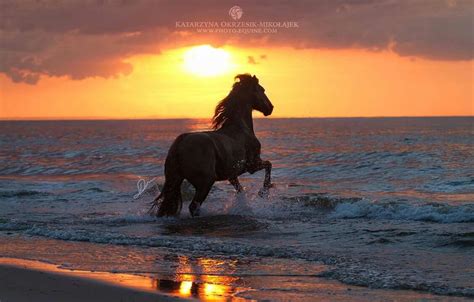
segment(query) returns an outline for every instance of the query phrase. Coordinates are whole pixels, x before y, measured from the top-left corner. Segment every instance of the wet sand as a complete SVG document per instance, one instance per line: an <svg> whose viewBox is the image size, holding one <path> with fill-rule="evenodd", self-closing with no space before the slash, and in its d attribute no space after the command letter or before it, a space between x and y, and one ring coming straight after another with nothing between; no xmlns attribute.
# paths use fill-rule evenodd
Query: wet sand
<svg viewBox="0 0 474 302"><path fill-rule="evenodd" d="M79 271L72 271L59 269L54 265L33 261L8 258L0 258L0 301L4 302L25 301L47 302L60 301L154 301L185 301L189 299L168 296L152 290L152 282L150 278L132 275Z"/></svg>
<svg viewBox="0 0 474 302"><path fill-rule="evenodd" d="M445 301L464 301L469 299L458 297L437 296L425 293L401 290L386 290L344 285L334 281L321 279L317 289L313 289L314 296L309 300L296 294L289 294L284 298L279 296L278 285L267 278L267 288L263 291L244 291L237 295L208 296L192 295L193 288L197 291L196 284L189 282L174 283L168 280L159 280L149 277L137 275L62 269L52 264L35 261L11 258L0 258L0 302L25 301L137 301L187 301L199 299L205 301L245 301L254 300L277 301L287 300L304 301L312 301L316 299L320 301ZM170 295L166 294L172 286L177 287L175 292ZM260 282L248 277L249 282ZM283 284L291 280L280 280ZM166 284L170 282L174 284Z"/></svg>

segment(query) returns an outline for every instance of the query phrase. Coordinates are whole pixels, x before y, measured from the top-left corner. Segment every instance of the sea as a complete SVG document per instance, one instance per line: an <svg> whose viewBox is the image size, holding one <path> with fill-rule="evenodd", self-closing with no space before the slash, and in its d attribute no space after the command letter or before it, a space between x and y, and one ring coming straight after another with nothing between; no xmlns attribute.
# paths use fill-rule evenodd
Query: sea
<svg viewBox="0 0 474 302"><path fill-rule="evenodd" d="M159 218L148 215L150 203L162 187L164 162L171 143L180 133L209 130L209 120L195 119L151 120L0 121L0 256L37 260L55 264L68 269L151 275L157 278L156 288L173 294L211 300L216 299L311 301L321 289L318 284L325 280L353 288L399 291L428 294L448 301L452 298L474 298L474 117L407 117L403 118L351 118L255 119L255 132L262 145L262 158L273 162L272 181L274 185L266 199L257 194L263 183L263 171L239 177L246 191L239 195L228 182L217 182L203 204L200 217L191 218L187 208L195 190L189 183L183 183L184 207L179 217Z"/></svg>

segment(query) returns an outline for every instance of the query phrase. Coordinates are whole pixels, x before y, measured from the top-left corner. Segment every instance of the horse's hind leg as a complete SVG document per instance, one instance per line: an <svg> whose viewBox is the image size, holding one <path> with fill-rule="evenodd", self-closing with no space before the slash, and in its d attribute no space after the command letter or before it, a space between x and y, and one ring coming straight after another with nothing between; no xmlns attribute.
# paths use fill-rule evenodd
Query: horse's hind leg
<svg viewBox="0 0 474 302"><path fill-rule="evenodd" d="M191 203L189 207L190 212L192 217L199 216L200 210L200 208L203 202L206 198L214 182L215 181L204 181L206 182L202 182L198 185L195 185L196 192Z"/></svg>
<svg viewBox="0 0 474 302"><path fill-rule="evenodd" d="M243 188L240 183L237 177L233 178L230 178L229 180L230 184L232 184L237 192L237 193L241 193L243 190Z"/></svg>

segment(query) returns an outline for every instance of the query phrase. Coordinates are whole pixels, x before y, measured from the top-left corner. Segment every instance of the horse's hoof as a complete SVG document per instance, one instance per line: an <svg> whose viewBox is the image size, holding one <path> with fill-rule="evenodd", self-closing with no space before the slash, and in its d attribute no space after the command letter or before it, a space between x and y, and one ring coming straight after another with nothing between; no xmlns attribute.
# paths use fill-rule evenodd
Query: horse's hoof
<svg viewBox="0 0 474 302"><path fill-rule="evenodd" d="M264 188L266 187L262 188L261 188L258 193L258 196L262 198L268 198L269 196L269 188Z"/></svg>
<svg viewBox="0 0 474 302"><path fill-rule="evenodd" d="M197 205L193 203L191 203L189 207L189 212L190 210L191 217L195 217L199 216L200 212L200 207Z"/></svg>

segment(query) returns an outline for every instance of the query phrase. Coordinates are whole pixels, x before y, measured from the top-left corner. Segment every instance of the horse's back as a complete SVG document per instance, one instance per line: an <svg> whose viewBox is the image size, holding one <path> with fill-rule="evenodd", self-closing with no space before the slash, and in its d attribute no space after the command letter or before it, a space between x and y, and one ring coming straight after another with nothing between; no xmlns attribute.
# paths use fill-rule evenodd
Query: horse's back
<svg viewBox="0 0 474 302"><path fill-rule="evenodd" d="M183 134L178 137L172 147L175 145L177 155L178 155L181 170L184 177L191 181L189 178L204 177L211 175L216 180L220 180L227 179L231 173L232 166L235 164L236 158L241 152L235 150L241 148L237 143L228 136L212 131L205 132L196 132Z"/></svg>

